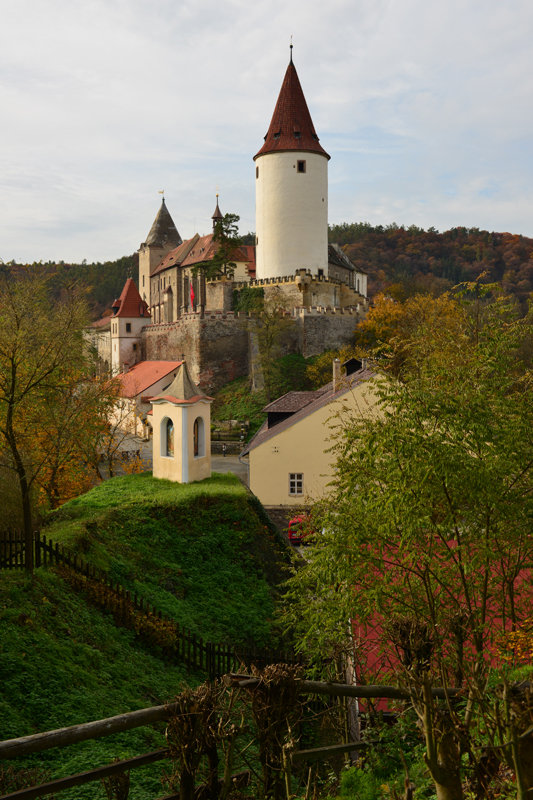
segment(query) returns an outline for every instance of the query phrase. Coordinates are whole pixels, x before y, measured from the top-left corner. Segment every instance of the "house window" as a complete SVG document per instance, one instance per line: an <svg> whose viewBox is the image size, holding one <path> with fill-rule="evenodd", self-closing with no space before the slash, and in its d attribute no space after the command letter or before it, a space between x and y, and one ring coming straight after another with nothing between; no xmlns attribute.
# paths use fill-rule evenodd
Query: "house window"
<svg viewBox="0 0 533 800"><path fill-rule="evenodd" d="M131 323L126 323L126 331L127 333L131 333Z"/></svg>
<svg viewBox="0 0 533 800"><path fill-rule="evenodd" d="M305 173L306 171L306 161L304 160L299 160L297 163L297 172L300 173Z"/></svg>
<svg viewBox="0 0 533 800"><path fill-rule="evenodd" d="M174 426L172 420L166 417L161 423L161 455L167 457L174 457Z"/></svg>
<svg viewBox="0 0 533 800"><path fill-rule="evenodd" d="M201 457L205 455L205 432L204 421L202 417L199 417L195 419L193 427L193 438L194 446L193 451L195 457Z"/></svg>
<svg viewBox="0 0 533 800"><path fill-rule="evenodd" d="M295 496L303 494L303 473L289 473L289 495Z"/></svg>

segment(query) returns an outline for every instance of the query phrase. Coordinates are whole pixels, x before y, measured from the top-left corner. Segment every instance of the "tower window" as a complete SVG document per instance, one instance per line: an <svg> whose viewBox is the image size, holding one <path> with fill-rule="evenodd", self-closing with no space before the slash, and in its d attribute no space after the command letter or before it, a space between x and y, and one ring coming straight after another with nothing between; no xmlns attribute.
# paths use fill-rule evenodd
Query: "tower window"
<svg viewBox="0 0 533 800"><path fill-rule="evenodd" d="M256 180L259 176L259 168L260 167L256 166Z"/></svg>
<svg viewBox="0 0 533 800"><path fill-rule="evenodd" d="M299 160L297 163L297 169L298 173L305 173L306 171L306 161L304 160Z"/></svg>
<svg viewBox="0 0 533 800"><path fill-rule="evenodd" d="M129 333L131 332L131 323L126 323L126 332Z"/></svg>

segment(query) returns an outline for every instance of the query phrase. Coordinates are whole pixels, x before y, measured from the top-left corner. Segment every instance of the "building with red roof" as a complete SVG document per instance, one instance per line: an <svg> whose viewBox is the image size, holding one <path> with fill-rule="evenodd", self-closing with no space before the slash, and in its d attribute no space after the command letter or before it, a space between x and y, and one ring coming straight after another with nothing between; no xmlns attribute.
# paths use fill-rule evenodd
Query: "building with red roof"
<svg viewBox="0 0 533 800"><path fill-rule="evenodd" d="M149 431L149 424L147 416L151 409L150 403L152 398L165 391L172 384L183 361L179 360L169 361L141 361L130 368L120 373L116 376L119 386L119 393L120 397L113 415L113 423L124 430L144 437Z"/></svg>

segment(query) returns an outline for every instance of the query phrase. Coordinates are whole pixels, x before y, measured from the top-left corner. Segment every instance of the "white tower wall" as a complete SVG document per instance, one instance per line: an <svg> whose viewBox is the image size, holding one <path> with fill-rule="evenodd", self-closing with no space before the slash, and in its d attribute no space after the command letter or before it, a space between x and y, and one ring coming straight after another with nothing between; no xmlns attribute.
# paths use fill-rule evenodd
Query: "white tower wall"
<svg viewBox="0 0 533 800"><path fill-rule="evenodd" d="M317 275L319 268L327 277L328 265L328 193L327 158L318 153L292 151L269 153L256 157L256 275L257 279L274 278L292 275L298 269L305 268ZM298 171L298 162L304 162L306 172Z"/></svg>

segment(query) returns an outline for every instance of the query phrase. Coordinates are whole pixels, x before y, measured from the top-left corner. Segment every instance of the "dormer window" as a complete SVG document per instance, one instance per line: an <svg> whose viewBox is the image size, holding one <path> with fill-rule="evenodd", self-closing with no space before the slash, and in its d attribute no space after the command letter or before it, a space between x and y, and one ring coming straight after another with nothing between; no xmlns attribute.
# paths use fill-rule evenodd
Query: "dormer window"
<svg viewBox="0 0 533 800"><path fill-rule="evenodd" d="M295 138L299 139L301 136L301 135L300 131L295 131L294 134Z"/></svg>
<svg viewBox="0 0 533 800"><path fill-rule="evenodd" d="M273 138L275 139L279 139L281 134L281 132L275 132Z"/></svg>

